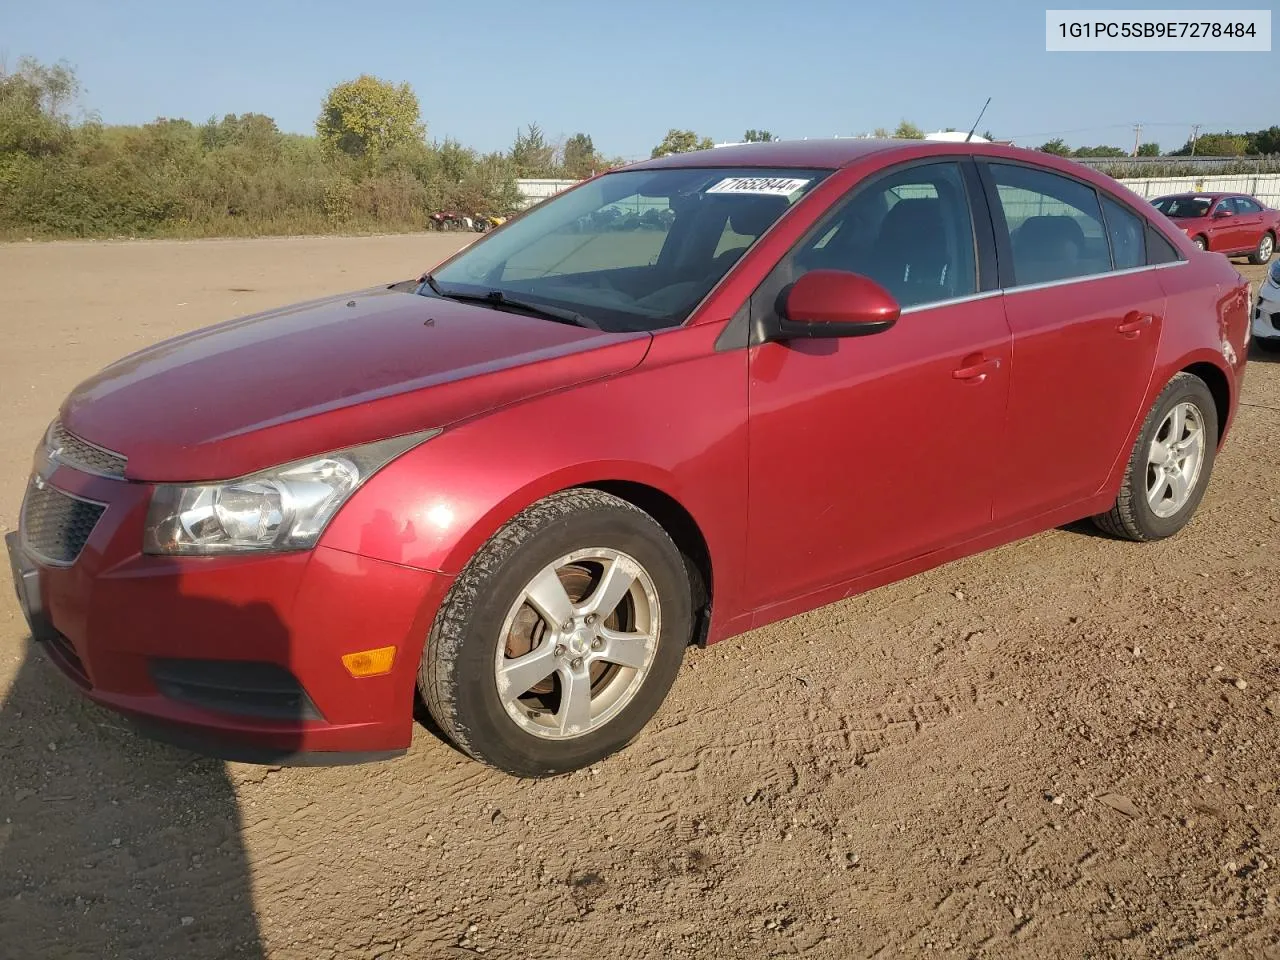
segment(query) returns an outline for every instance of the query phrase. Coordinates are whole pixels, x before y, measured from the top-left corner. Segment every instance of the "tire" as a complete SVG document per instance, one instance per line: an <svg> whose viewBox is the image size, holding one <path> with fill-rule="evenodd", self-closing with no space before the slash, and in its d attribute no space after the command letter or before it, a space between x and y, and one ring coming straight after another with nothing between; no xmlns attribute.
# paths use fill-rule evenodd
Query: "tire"
<svg viewBox="0 0 1280 960"><path fill-rule="evenodd" d="M1199 250L1204 251L1208 249L1208 245L1207 238L1202 235L1194 237L1192 242Z"/></svg>
<svg viewBox="0 0 1280 960"><path fill-rule="evenodd" d="M1280 353L1280 338L1254 338L1252 342L1260 352L1271 354Z"/></svg>
<svg viewBox="0 0 1280 960"><path fill-rule="evenodd" d="M1255 250L1249 257L1251 263L1257 265L1264 265L1270 262L1275 250L1275 237L1269 230L1260 238L1258 246Z"/></svg>
<svg viewBox="0 0 1280 960"><path fill-rule="evenodd" d="M606 492L574 488L547 497L518 514L479 550L455 581L435 619L417 676L424 702L441 730L463 751L475 759L520 777L544 777L588 766L621 749L641 731L660 706L675 679L692 632L691 590L682 555L663 528L639 508ZM593 626L589 604L608 592L609 563L617 563L618 583L630 582L627 594ZM533 593L571 603L573 632L554 627L529 597ZM550 670L546 678L519 692L527 674L500 681L498 676L521 656L533 671ZM588 690L585 727L572 721L568 690ZM623 666L607 657L623 639L635 666ZM588 687L573 686L575 677L587 679ZM545 588L548 583L561 587L558 594Z"/></svg>
<svg viewBox="0 0 1280 960"><path fill-rule="evenodd" d="M1212 395L1203 380L1191 374L1183 372L1176 375L1159 395L1145 419L1134 444L1117 500L1111 510L1093 518L1098 527L1115 537L1142 542L1163 539L1180 531L1191 518L1203 497L1214 466L1219 430L1216 407ZM1186 493L1181 499L1171 482L1155 490L1156 498L1152 500L1152 489L1172 474L1166 465L1153 462L1156 443L1167 438L1173 412L1180 407L1184 412L1184 427L1175 443L1184 443L1193 418L1188 411L1193 409L1200 433L1199 459L1192 478L1188 479L1189 459L1180 472ZM1175 459L1179 454L1165 443L1165 447Z"/></svg>

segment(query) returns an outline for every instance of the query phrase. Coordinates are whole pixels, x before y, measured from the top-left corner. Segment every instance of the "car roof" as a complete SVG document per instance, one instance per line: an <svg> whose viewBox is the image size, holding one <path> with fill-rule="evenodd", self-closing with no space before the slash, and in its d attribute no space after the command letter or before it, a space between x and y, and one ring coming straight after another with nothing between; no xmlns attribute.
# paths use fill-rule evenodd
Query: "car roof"
<svg viewBox="0 0 1280 960"><path fill-rule="evenodd" d="M1048 166L1056 166L1049 161L1058 159L1044 153L993 143L885 139L849 137L845 138L790 140L737 144L705 150L671 155L630 165L626 169L649 169L669 167L703 167L712 166L829 169L845 167L874 154L888 160L896 153L906 158L933 154L946 155L969 154L1025 159Z"/></svg>
<svg viewBox="0 0 1280 960"><path fill-rule="evenodd" d="M1205 199L1220 199L1226 197L1245 196L1247 195L1225 192L1201 191L1185 191L1178 193L1163 195L1154 199L1198 198Z"/></svg>

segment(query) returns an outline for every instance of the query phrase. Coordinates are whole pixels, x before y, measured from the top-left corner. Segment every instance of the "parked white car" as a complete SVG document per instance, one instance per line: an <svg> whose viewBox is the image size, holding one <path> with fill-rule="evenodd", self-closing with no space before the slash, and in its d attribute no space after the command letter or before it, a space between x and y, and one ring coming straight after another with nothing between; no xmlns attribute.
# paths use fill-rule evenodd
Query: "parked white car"
<svg viewBox="0 0 1280 960"><path fill-rule="evenodd" d="M1252 334L1259 348L1268 352L1280 352L1280 259L1270 263L1267 277L1259 292L1252 319Z"/></svg>

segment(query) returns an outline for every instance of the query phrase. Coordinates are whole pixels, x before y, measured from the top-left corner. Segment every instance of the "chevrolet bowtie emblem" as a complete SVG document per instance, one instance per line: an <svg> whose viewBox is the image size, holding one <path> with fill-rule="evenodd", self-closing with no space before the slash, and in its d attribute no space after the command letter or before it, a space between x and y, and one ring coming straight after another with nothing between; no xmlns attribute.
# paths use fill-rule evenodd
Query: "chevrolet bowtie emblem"
<svg viewBox="0 0 1280 960"><path fill-rule="evenodd" d="M43 488L44 482L50 479L57 468L61 451L61 446L51 448L43 447L37 452L34 467L35 478L38 488Z"/></svg>

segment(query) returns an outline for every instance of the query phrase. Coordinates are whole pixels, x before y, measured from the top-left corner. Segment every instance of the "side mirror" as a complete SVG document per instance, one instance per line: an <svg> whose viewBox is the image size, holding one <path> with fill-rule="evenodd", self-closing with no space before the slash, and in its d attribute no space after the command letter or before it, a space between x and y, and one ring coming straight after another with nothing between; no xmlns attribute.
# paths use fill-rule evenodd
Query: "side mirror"
<svg viewBox="0 0 1280 960"><path fill-rule="evenodd" d="M891 294L876 282L860 274L836 270L813 270L803 275L784 294L776 340L862 336L882 332L892 326L900 316L900 306Z"/></svg>
<svg viewBox="0 0 1280 960"><path fill-rule="evenodd" d="M1234 215L1234 211L1224 207L1221 207L1215 211L1213 218L1218 219L1230 217Z"/></svg>

